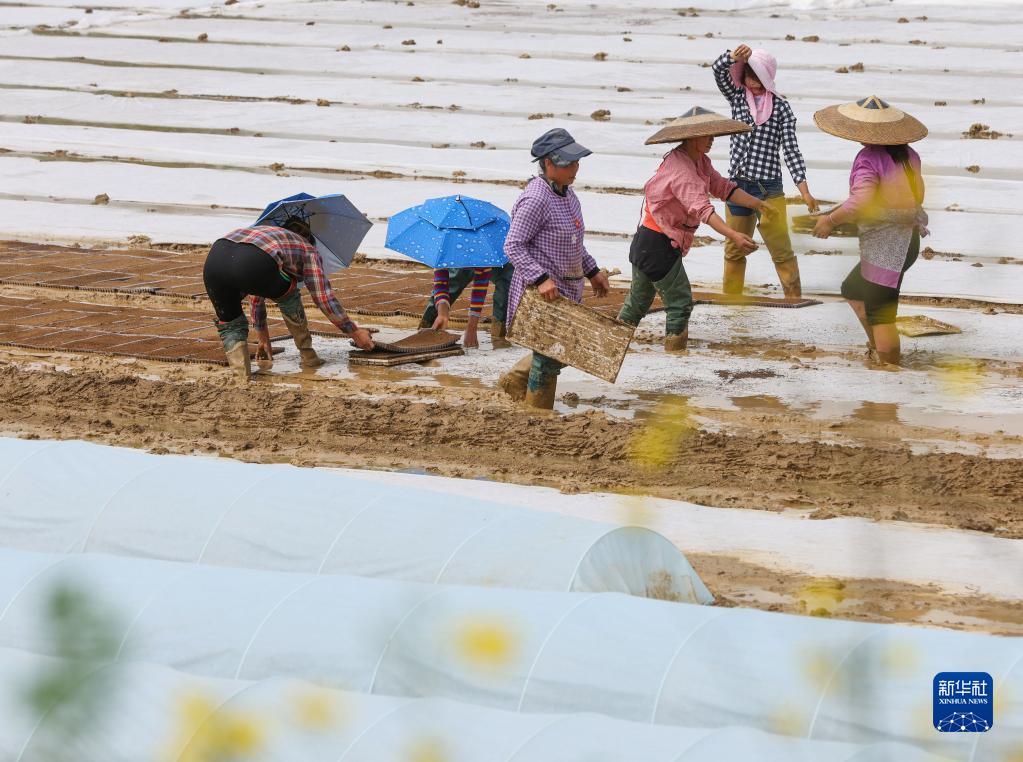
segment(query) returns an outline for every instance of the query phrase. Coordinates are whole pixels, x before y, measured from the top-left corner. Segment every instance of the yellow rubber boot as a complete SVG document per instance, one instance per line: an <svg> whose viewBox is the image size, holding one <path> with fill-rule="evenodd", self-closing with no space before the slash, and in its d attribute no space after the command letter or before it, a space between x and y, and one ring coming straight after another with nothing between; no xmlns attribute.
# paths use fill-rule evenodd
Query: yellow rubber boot
<svg viewBox="0 0 1023 762"><path fill-rule="evenodd" d="M802 296L800 275L798 261L795 256L783 262L776 262L775 267L786 298L798 298Z"/></svg>

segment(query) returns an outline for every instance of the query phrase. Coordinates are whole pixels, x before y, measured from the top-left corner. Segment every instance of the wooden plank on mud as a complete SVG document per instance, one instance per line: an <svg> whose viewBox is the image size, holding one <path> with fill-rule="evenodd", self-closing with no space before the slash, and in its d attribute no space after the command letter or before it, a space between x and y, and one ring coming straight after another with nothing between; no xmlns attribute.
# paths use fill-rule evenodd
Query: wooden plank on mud
<svg viewBox="0 0 1023 762"><path fill-rule="evenodd" d="M446 357L463 355L465 351L459 346L454 346L443 349L416 353L399 353L376 349L368 351L358 350L349 353L349 365L365 365L385 367L392 367L400 365L423 362Z"/></svg>
<svg viewBox="0 0 1023 762"><path fill-rule="evenodd" d="M526 288L519 305L508 338L514 342L609 382L615 382L635 330L632 326L563 297L551 302L544 301L535 288Z"/></svg>

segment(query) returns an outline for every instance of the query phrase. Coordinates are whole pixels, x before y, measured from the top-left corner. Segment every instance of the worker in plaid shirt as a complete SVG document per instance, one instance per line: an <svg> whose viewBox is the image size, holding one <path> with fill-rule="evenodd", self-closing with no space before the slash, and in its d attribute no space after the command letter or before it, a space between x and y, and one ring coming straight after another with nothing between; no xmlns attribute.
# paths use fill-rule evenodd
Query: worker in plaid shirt
<svg viewBox="0 0 1023 762"><path fill-rule="evenodd" d="M540 174L530 180L512 208L510 228L505 241L505 251L514 268L509 295L508 314L509 325L513 325L516 310L526 288L535 288L543 299L551 301L564 297L580 303L584 289L584 280L588 280L596 296L607 295L609 287L608 278L585 248L583 241L585 231L580 202L571 188L579 168L579 160L592 152L576 142L566 130L555 127L533 142L531 152L540 169ZM503 390L515 399L524 399L528 406L543 409L553 409L557 378L564 365L558 361L534 351L502 376L499 383Z"/></svg>
<svg viewBox="0 0 1023 762"><path fill-rule="evenodd" d="M752 50L748 45L741 45L733 51L726 51L714 63L712 68L717 86L732 108L732 118L750 125L753 131L731 135L731 158L729 177L744 191L771 204L778 213L760 221L761 234L774 263L786 297L801 297L799 267L790 241L779 154L783 154L790 174L809 210L817 211L818 203L808 189L805 164L796 139L796 118L788 101L776 92L774 80L777 64L773 56L761 50ZM725 241L724 293L741 294L745 280L746 254L731 242ZM726 225L746 235L752 235L759 218L750 209L727 203Z"/></svg>
<svg viewBox="0 0 1023 762"><path fill-rule="evenodd" d="M298 287L300 281L305 284L314 302L333 324L363 349L373 349L369 332L356 326L340 304L323 270L323 263L311 232L305 223L297 219L288 222L287 227L257 226L238 229L217 240L212 246L204 266L204 284L217 316L216 326L222 340L229 365L246 381L250 378L251 363L248 345L249 325L242 308L242 300L249 295L252 321L258 336L258 355L265 360L264 368L272 362L265 301L268 297L276 302L300 352L300 365L306 368L317 367L323 363L312 348L312 340Z"/></svg>

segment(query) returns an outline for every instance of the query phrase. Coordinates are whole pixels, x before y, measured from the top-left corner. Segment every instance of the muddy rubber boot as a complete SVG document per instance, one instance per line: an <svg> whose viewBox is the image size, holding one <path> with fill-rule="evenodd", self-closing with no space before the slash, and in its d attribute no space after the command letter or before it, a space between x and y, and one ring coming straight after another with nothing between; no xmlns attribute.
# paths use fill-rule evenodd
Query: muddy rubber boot
<svg viewBox="0 0 1023 762"><path fill-rule="evenodd" d="M802 296L800 275L798 261L795 257L783 262L776 262L775 266L785 297L792 298L799 298Z"/></svg>
<svg viewBox="0 0 1023 762"><path fill-rule="evenodd" d="M723 292L727 295L737 296L742 295L744 286L746 263L746 259L724 259L723 286Z"/></svg>
<svg viewBox="0 0 1023 762"><path fill-rule="evenodd" d="M506 328L505 323L496 320L492 320L489 325L492 347L495 349L512 347L510 340L509 342L506 337Z"/></svg>
<svg viewBox="0 0 1023 762"><path fill-rule="evenodd" d="M525 406L539 410L553 410L556 392L557 378L553 377L546 380L538 389L534 390L527 389L525 396Z"/></svg>
<svg viewBox="0 0 1023 762"><path fill-rule="evenodd" d="M673 353L681 353L686 351L689 331L687 327L681 334L666 334L664 342L664 348L666 352Z"/></svg>
<svg viewBox="0 0 1023 762"><path fill-rule="evenodd" d="M301 299L300 291L296 288L276 303L282 312L282 317L300 353L300 368L314 368L325 364L312 348L312 338L308 328L308 320Z"/></svg>
<svg viewBox="0 0 1023 762"><path fill-rule="evenodd" d="M306 321L297 322L282 313L283 319L300 353L300 368L314 368L322 366L326 361L320 358L312 347L312 338Z"/></svg>
<svg viewBox="0 0 1023 762"><path fill-rule="evenodd" d="M233 320L224 323L216 322L215 325L222 342L229 367L235 370L241 380L246 383L251 379L251 360L248 342L249 325L246 318L243 314Z"/></svg>
<svg viewBox="0 0 1023 762"><path fill-rule="evenodd" d="M508 371L500 376L498 382L499 387L515 401L522 401L526 396L529 373L532 365L532 353L528 353Z"/></svg>
<svg viewBox="0 0 1023 762"><path fill-rule="evenodd" d="M229 367L235 370L240 380L246 383L251 380L251 363L250 350L247 342L235 344L230 350L225 351Z"/></svg>

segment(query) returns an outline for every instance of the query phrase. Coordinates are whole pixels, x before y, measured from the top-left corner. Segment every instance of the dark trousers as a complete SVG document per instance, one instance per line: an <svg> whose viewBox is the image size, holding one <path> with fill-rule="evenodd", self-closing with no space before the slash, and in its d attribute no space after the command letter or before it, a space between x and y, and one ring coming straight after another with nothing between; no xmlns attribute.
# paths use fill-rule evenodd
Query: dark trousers
<svg viewBox="0 0 1023 762"><path fill-rule="evenodd" d="M909 247L908 254L896 287L886 287L866 280L862 275L860 263L856 265L841 285L841 295L848 300L864 302L868 325L883 325L895 323L901 287L905 273L917 260L920 248L920 237L918 232L914 231Z"/></svg>
<svg viewBox="0 0 1023 762"><path fill-rule="evenodd" d="M492 304L494 321L505 323L507 315L508 297L514 266L510 262L500 268L493 268L491 275L491 282L494 286L494 291ZM449 291L452 305L465 289L471 286L474 276L473 268L468 267L449 271ZM437 313L432 296L421 320L421 325L425 327L431 326L437 317Z"/></svg>
<svg viewBox="0 0 1023 762"><path fill-rule="evenodd" d="M679 335L686 330L693 308L692 290L678 249L673 247L668 236L640 225L634 237L630 251L630 260L632 264L632 278L629 292L618 315L618 319L636 326L648 312L656 292L660 295L666 311L666 335Z"/></svg>
<svg viewBox="0 0 1023 762"><path fill-rule="evenodd" d="M243 314L242 302L248 294L277 300L286 294L291 286L291 282L281 271L275 259L255 245L220 239L213 244L205 262L203 272L204 284L219 321L225 323L236 319Z"/></svg>

